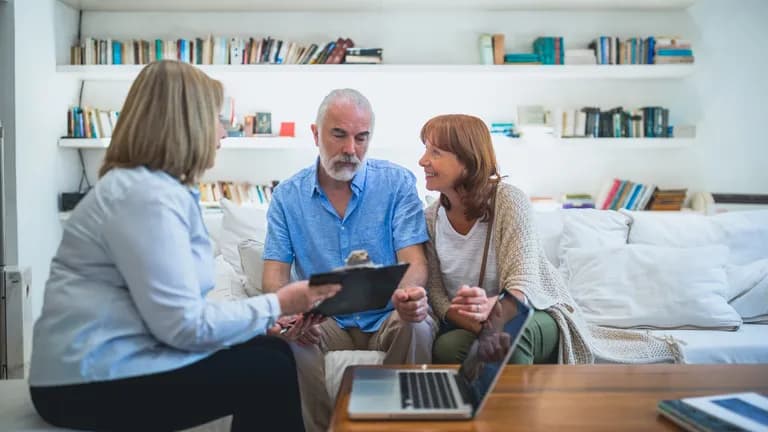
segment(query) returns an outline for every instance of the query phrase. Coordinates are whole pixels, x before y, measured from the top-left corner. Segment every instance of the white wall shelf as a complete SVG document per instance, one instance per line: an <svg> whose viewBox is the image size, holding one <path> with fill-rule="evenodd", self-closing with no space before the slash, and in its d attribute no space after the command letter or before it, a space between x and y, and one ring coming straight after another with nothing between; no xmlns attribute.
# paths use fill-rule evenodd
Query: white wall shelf
<svg viewBox="0 0 768 432"><path fill-rule="evenodd" d="M223 139L221 150L258 150L277 149L296 150L313 148L314 144L304 143L299 143L296 138L290 137L269 136L267 137L231 137ZM98 149L105 149L109 146L110 138L59 138L59 146L65 148Z"/></svg>
<svg viewBox="0 0 768 432"><path fill-rule="evenodd" d="M583 149L677 149L688 148L694 145L695 138L560 138L549 135L535 135L516 138L494 135L492 138L496 151L503 151L507 149L542 146L556 146Z"/></svg>
<svg viewBox="0 0 768 432"><path fill-rule="evenodd" d="M695 138L557 138L558 144L563 146L599 148L604 149L618 148L625 149L678 149L692 147L695 141Z"/></svg>
<svg viewBox="0 0 768 432"><path fill-rule="evenodd" d="M266 64L262 65L196 65L213 78L222 79L240 77L246 74L261 74L268 73L283 74L298 73L329 74L333 76L340 73L367 74L418 74L491 75L508 77L512 79L592 79L596 80L613 79L621 80L628 79L680 79L693 74L695 66L691 64L679 65L509 65L409 65L394 64L374 65L279 65ZM133 80L145 65L58 65L57 72L61 75L83 80Z"/></svg>
<svg viewBox="0 0 768 432"><path fill-rule="evenodd" d="M695 0L473 0L285 0L278 1L270 0L220 0L213 2L208 0L64 0L62 1L76 9L92 11L298 11L310 12L331 11L378 11L401 10L578 10L680 10L691 6Z"/></svg>

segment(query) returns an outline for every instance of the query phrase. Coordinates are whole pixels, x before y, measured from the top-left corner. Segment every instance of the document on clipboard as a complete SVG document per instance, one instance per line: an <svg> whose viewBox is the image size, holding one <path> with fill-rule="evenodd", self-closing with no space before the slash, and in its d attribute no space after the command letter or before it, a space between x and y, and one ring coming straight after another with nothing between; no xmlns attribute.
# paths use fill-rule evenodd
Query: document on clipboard
<svg viewBox="0 0 768 432"><path fill-rule="evenodd" d="M403 277L409 266L408 262L387 266L360 266L346 267L330 272L311 275L309 281L309 285L334 284L339 284L343 287L336 295L324 301L309 312L311 314L319 314L325 316L343 315L384 308L388 303Z"/></svg>

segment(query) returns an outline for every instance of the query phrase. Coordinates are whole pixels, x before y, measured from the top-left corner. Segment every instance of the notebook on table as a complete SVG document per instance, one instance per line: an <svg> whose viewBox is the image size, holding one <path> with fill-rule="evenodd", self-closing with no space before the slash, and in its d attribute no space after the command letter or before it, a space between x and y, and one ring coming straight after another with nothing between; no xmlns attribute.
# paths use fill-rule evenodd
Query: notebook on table
<svg viewBox="0 0 768 432"><path fill-rule="evenodd" d="M768 432L768 397L755 393L735 393L710 396L686 398L674 400L664 400L658 403L657 410L663 415L688 431L753 431Z"/></svg>
<svg viewBox="0 0 768 432"><path fill-rule="evenodd" d="M357 367L354 371L348 412L350 419L446 419L472 419L481 411L533 314L532 310L511 295L500 295L493 313L487 324L485 336L481 336L472 346L467 357L458 371L451 369L402 369L374 367ZM489 343L496 341L499 349L488 349Z"/></svg>

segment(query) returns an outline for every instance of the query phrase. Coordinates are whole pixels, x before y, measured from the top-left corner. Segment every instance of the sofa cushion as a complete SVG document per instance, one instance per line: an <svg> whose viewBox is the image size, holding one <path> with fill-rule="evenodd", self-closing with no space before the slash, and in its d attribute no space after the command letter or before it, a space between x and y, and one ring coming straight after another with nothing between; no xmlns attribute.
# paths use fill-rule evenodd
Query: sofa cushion
<svg viewBox="0 0 768 432"><path fill-rule="evenodd" d="M729 250L723 246L709 246L698 248L676 248L642 245L624 245L604 248L580 248L567 250L562 263L569 273L568 286L576 302L582 307L586 320L599 325L624 328L711 328L734 329L741 325L741 317L727 302L728 287L725 266Z"/></svg>
<svg viewBox="0 0 768 432"><path fill-rule="evenodd" d="M550 262L557 268L559 265L559 254L560 242L563 230L563 220L562 211L558 210L550 211L537 211L533 212L533 221L541 246Z"/></svg>
<svg viewBox="0 0 768 432"><path fill-rule="evenodd" d="M238 245L238 249L243 271L245 275L245 289L249 296L255 296L263 294L262 280L264 263L263 258L264 244L261 240L248 239L241 241Z"/></svg>
<svg viewBox="0 0 768 432"><path fill-rule="evenodd" d="M724 242L729 248L731 252L730 263L738 265L748 264L757 260L768 258L768 210L732 212L717 215L711 218L723 233L724 237Z"/></svg>
<svg viewBox="0 0 768 432"><path fill-rule="evenodd" d="M568 250L576 248L594 248L622 246L626 244L629 232L629 226L631 219L627 216L619 212L590 209L571 209L562 211L563 228L558 255L559 268L565 280L569 280L568 267L563 265L564 255Z"/></svg>
<svg viewBox="0 0 768 432"><path fill-rule="evenodd" d="M735 294L731 301L731 306L741 315L745 322L752 323L764 323L768 324L768 258L743 266L731 266L731 268L737 267L744 270L737 271L730 277L732 289L737 283L741 291Z"/></svg>
<svg viewBox="0 0 768 432"><path fill-rule="evenodd" d="M221 252L224 258L240 276L244 276L238 248L238 244L244 240L251 239L263 241L266 235L267 224L266 219L266 208L250 206L240 206L226 199L220 201L223 210L222 227L220 238L220 245Z"/></svg>
<svg viewBox="0 0 768 432"><path fill-rule="evenodd" d="M729 363L739 364L768 363L768 325L752 324L744 324L736 331L696 330L652 330L651 334L658 337L672 336L680 341L685 363L692 364L706 364Z"/></svg>
<svg viewBox="0 0 768 432"><path fill-rule="evenodd" d="M624 211L632 220L631 229L629 233L628 242L632 244L643 244L682 247L692 247L719 244L725 244L730 250L729 264L738 265L748 264L761 259L768 258L768 210L733 212L710 216L687 212L632 212Z"/></svg>
<svg viewBox="0 0 768 432"><path fill-rule="evenodd" d="M712 217L690 212L663 212L631 211L621 210L624 214L628 215L632 220L627 243L685 248L720 244L724 244L724 233L721 227L715 224Z"/></svg>

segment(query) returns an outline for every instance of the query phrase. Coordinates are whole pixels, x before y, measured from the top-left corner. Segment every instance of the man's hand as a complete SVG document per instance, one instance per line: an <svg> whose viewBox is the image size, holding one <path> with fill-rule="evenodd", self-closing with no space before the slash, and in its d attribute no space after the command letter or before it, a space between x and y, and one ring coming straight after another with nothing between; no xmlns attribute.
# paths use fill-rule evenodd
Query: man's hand
<svg viewBox="0 0 768 432"><path fill-rule="evenodd" d="M485 290L478 287L470 287L464 284L458 291L456 295L452 300L452 305L448 308L454 310L460 315L478 323L486 321L490 312L496 303L497 296L487 297Z"/></svg>
<svg viewBox="0 0 768 432"><path fill-rule="evenodd" d="M312 315L304 316L299 314L291 316L285 316L278 319L276 325L269 329L268 334L272 335L279 336L289 341L296 342L301 345L310 345L319 343L322 331L319 325L326 318L320 315Z"/></svg>
<svg viewBox="0 0 768 432"><path fill-rule="evenodd" d="M419 286L414 286L396 290L392 297L392 301L401 319L410 322L421 322L426 318L428 311L426 292L424 288Z"/></svg>

